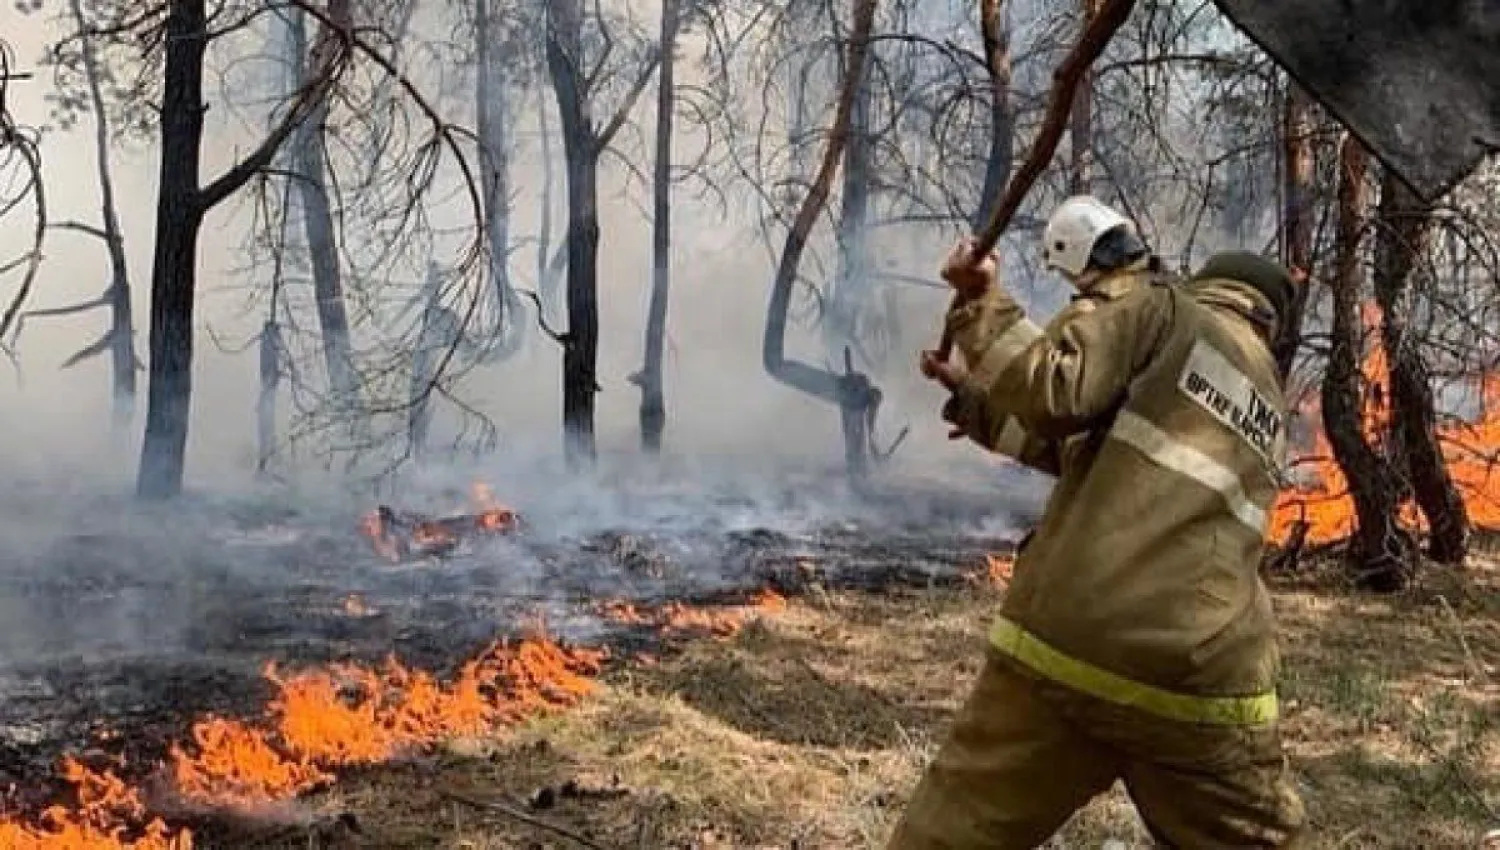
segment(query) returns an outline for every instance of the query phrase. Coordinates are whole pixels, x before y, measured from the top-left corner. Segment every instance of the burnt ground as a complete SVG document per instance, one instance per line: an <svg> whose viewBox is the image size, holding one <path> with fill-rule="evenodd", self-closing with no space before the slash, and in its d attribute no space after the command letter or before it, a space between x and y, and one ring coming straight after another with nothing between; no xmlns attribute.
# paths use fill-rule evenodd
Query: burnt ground
<svg viewBox="0 0 1500 850"><path fill-rule="evenodd" d="M31 809L57 794L56 764L63 753L125 756L126 772L150 770L202 715L256 716L271 694L261 668L270 659L292 666L340 660L374 661L393 653L405 663L443 673L541 612L553 634L580 644L611 646L627 657L662 640L656 632L602 621L591 611L600 600L738 602L764 586L792 595L815 588L954 585L988 553L1008 548L1013 515L1027 504L895 489L861 498L788 492L780 498L615 496L592 517L558 513L565 499L541 500L535 516L518 503L528 528L514 537L478 541L449 556L399 564L384 562L358 533L359 509L315 509L253 501L143 509L120 500L93 501L59 524L59 506L29 505L37 524L12 514L17 530L0 574L0 785L15 787L10 804ZM461 500L449 491L408 507L439 511ZM347 610L351 595L367 610Z"/></svg>

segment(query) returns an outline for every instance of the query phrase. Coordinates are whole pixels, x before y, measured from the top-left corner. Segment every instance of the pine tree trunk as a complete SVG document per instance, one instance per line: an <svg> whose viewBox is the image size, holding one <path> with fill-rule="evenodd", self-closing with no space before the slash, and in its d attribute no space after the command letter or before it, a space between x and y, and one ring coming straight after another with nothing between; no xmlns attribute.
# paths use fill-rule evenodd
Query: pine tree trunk
<svg viewBox="0 0 1500 850"><path fill-rule="evenodd" d="M1412 313L1411 284L1414 267L1426 253L1431 231L1431 211L1397 178L1387 170L1382 182L1379 216L1381 223L1374 288L1382 313L1382 339L1390 362L1393 435L1417 505L1427 519L1430 532L1428 554L1436 562L1460 566L1466 557L1470 525L1464 502L1447 468L1436 433L1436 411L1430 376L1420 348L1420 339L1408 332L1408 318Z"/></svg>
<svg viewBox="0 0 1500 850"><path fill-rule="evenodd" d="M1283 205L1281 227L1283 262L1290 268L1311 272L1313 244L1315 153L1311 136L1313 131L1313 103L1304 91L1294 83L1288 82L1285 98L1282 129L1283 187ZM1301 331L1308 298L1308 285L1297 286L1285 326L1273 349L1283 380L1290 374L1301 342Z"/></svg>
<svg viewBox="0 0 1500 850"><path fill-rule="evenodd" d="M1357 140L1347 135L1339 150L1339 167L1335 270L1333 280L1333 317L1328 368L1322 391L1323 423L1336 459L1348 479L1357 522L1347 561L1357 585L1378 592L1396 592L1409 581L1414 548L1410 535L1400 527L1397 513L1400 500L1399 482L1384 459L1369 443L1362 429L1360 292L1362 281L1360 244L1368 202L1365 183L1369 156Z"/></svg>
<svg viewBox="0 0 1500 850"><path fill-rule="evenodd" d="M660 40L662 54L657 105L656 142L653 184L653 273L645 335L645 356L639 384L642 395L639 416L642 450L651 455L660 454L666 419L663 361L670 285L671 235L671 164L673 125L676 41L680 23L679 0L663 0Z"/></svg>
<svg viewBox="0 0 1500 850"><path fill-rule="evenodd" d="M202 76L207 33L204 0L170 0L166 22L165 80L161 112L161 147L155 248L153 261L148 404L137 490L140 497L154 499L169 498L181 493L190 413L197 242L202 219L198 189L200 152L203 129Z"/></svg>
<svg viewBox="0 0 1500 850"><path fill-rule="evenodd" d="M548 0L547 61L562 123L568 194L568 207L566 295L568 327L564 342L563 373L563 425L566 457L571 470L592 466L596 457L594 421L598 335L597 268L600 231L597 206L597 164L599 152L588 104L586 84L580 65L582 54L582 0Z"/></svg>

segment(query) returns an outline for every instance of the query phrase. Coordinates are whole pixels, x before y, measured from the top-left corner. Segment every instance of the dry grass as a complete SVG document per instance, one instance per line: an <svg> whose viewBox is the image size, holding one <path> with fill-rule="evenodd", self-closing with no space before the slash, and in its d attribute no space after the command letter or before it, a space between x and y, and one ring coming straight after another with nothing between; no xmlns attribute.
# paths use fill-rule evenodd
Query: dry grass
<svg viewBox="0 0 1500 850"><path fill-rule="evenodd" d="M586 834L603 847L878 848L977 669L983 631L996 598L987 592L903 592L886 594L816 594L724 641L700 641L658 664L625 668L583 710L536 721L502 741L459 742L430 761L348 778L334 793L309 803L324 812L352 811L361 823L363 836L347 845L389 848L561 848L582 846L506 815L451 801L444 791L502 801ZM1318 575L1277 586L1278 604L1286 635L1285 695L1289 743L1315 826L1315 847L1474 847L1481 832L1500 823L1500 565L1479 558L1465 579L1437 573L1400 600L1374 600L1348 593ZM1107 837L1146 847L1134 810L1118 789L1081 812L1053 842L1060 847L1097 847ZM299 836L233 842L237 846L294 847L333 845ZM526 808L539 789L552 789L552 806Z"/></svg>

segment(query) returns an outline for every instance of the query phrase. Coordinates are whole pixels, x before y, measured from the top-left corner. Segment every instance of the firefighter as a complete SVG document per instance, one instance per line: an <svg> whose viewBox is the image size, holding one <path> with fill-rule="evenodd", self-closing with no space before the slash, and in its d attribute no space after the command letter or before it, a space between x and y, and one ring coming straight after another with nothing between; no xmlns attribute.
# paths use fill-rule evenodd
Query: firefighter
<svg viewBox="0 0 1500 850"><path fill-rule="evenodd" d="M941 272L958 296L946 319L968 371L923 356L923 372L953 389L953 417L965 431L1011 418L1037 439L1077 444L1060 462L1055 487L1036 533L1017 559L1011 584L990 632L984 668L935 760L918 785L887 848L1033 848L1046 841L1077 809L1121 779L1152 835L1165 846L1191 848L1287 847L1300 835L1306 818L1281 746L1274 683L1279 666L1270 598L1257 573L1284 446L1285 400L1271 351L1295 288L1284 268L1249 253L1218 254L1190 279L1175 283L1160 277L1041 329L997 283L997 257L974 263L967 239L954 247ZM1045 230L1045 262L1086 291L1091 280L1105 280L1089 264L1101 239L1119 226L1094 203L1079 200L1061 206Z"/></svg>
<svg viewBox="0 0 1500 850"><path fill-rule="evenodd" d="M1164 274L1160 260L1152 254L1127 217L1090 196L1077 196L1067 199L1053 215L1044 234L1044 244L1061 244L1077 246L1071 254L1047 258L1048 268L1059 268L1076 290L1068 305L1053 318L1051 326L1064 324L1081 313L1110 302ZM950 438L966 437L988 450L1055 477L1061 468L1062 456L1083 441L1081 436L1069 441L1042 440L1028 434L1015 416L1002 416L991 423L982 408L959 412L957 395L953 395L943 409L942 418L953 426ZM931 371L925 359L922 368L927 377L946 381L953 373ZM956 383L949 381L948 390L956 390Z"/></svg>

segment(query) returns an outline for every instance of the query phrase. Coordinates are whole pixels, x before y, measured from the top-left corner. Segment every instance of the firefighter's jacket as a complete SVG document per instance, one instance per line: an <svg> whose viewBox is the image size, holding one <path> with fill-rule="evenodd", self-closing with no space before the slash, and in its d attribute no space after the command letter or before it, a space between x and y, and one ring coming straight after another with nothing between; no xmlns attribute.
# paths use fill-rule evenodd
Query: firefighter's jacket
<svg viewBox="0 0 1500 850"><path fill-rule="evenodd" d="M966 437L989 451L1006 457L1047 475L1058 476L1066 458L1078 450L1087 439L1087 434L1079 434L1065 440L1041 439L1027 432L1017 417L998 412L992 421L984 404L963 404L973 398L957 392L943 409L943 418L963 431ZM1110 302L1161 277L1160 273L1150 270L1148 258L1102 277L1086 290L1073 295L1071 301L1049 321L1049 328L1060 326L1099 306Z"/></svg>
<svg viewBox="0 0 1500 850"><path fill-rule="evenodd" d="M1157 280L1041 329L1026 318L1018 304L1000 289L950 311L947 321L956 345L973 369L956 394L957 418L1003 423L1012 417L1033 438L1068 444L1042 521L1020 556L991 638L996 647L1036 672L1098 697L1187 722L1258 724L1275 720L1278 663L1270 598L1257 573L1284 448L1285 401L1263 320L1270 306L1258 292L1236 281L1211 278L1171 286Z"/></svg>

